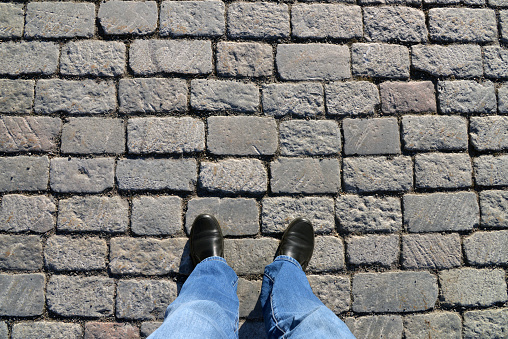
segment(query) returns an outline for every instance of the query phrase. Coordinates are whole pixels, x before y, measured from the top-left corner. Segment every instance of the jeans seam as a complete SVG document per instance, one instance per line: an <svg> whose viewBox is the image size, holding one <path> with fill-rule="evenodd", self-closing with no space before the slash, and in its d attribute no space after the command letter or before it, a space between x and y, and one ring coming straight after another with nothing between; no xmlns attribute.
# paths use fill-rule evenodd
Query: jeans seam
<svg viewBox="0 0 508 339"><path fill-rule="evenodd" d="M275 322L275 326L282 332L282 338L284 339L286 334L284 330L279 326L278 321L275 316L275 313L273 305L273 296L274 295L270 294L270 304L272 315L273 318Z"/></svg>

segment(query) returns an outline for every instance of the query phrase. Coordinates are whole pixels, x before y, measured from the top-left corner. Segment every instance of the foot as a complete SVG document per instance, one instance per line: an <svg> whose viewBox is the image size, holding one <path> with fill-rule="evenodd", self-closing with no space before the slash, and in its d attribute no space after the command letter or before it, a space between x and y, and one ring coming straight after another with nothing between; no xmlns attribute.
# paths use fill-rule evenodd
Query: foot
<svg viewBox="0 0 508 339"><path fill-rule="evenodd" d="M213 256L217 256L224 257L224 244L222 232L219 223L212 215L206 214L202 214L197 216L192 226L190 237L190 254L194 265L196 265L206 258Z"/></svg>
<svg viewBox="0 0 508 339"><path fill-rule="evenodd" d="M299 217L293 220L287 228L284 233L275 256L282 255L290 256L298 261L302 267L303 270L305 270L312 256L314 245L314 231L311 222L307 219Z"/></svg>

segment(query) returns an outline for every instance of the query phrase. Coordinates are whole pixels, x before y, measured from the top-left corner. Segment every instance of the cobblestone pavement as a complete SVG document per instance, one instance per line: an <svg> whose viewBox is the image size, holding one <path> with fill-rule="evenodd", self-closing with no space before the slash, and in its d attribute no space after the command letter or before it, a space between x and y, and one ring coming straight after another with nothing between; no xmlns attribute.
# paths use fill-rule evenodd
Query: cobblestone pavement
<svg viewBox="0 0 508 339"><path fill-rule="evenodd" d="M205 211L217 215L226 234L226 259L239 275L241 338L264 338L258 299L264 265L270 262L281 234L292 218L301 215L311 218L317 231L316 250L307 275L316 294L361 338L508 338L507 270L508 264L508 88L508 0L389 0L347 0L330 3L213 1L0 2L0 338L144 338L160 324L166 305L173 300L190 270L186 235L195 216Z"/></svg>

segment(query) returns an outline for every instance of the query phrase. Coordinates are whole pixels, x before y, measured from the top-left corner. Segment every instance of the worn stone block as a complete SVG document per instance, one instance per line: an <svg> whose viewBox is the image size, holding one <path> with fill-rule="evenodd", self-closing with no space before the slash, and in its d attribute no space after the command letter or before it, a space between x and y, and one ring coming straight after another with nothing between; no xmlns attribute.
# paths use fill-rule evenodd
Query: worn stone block
<svg viewBox="0 0 508 339"><path fill-rule="evenodd" d="M464 249L468 262L473 265L482 266L491 265L508 266L508 251L506 250L508 247L508 231L476 232L464 239Z"/></svg>
<svg viewBox="0 0 508 339"><path fill-rule="evenodd" d="M345 191L351 192L400 191L407 191L413 187L413 174L411 158L406 156L398 156L390 159L386 157L378 156L380 157L367 157L363 158L357 157L348 157L343 159L343 173L344 187Z"/></svg>
<svg viewBox="0 0 508 339"><path fill-rule="evenodd" d="M52 190L58 192L100 193L113 187L114 183L114 164L115 162L113 158L96 158L92 159L64 158L52 158L50 168L50 185Z"/></svg>
<svg viewBox="0 0 508 339"><path fill-rule="evenodd" d="M16 76L26 74L41 74L48 75L56 73L57 69L59 56L60 52L58 44L51 42L29 41L22 41L18 42L0 42L0 58L2 61L0 64L0 74Z"/></svg>
<svg viewBox="0 0 508 339"><path fill-rule="evenodd" d="M505 61L508 56L508 50L497 46L487 46L483 48L484 66L485 76L491 78L508 78L508 68Z"/></svg>
<svg viewBox="0 0 508 339"><path fill-rule="evenodd" d="M56 205L46 196L26 196L15 194L3 196L0 215L0 230L10 232L20 232L29 231L39 233L44 233L54 228L55 223L54 214L56 211Z"/></svg>
<svg viewBox="0 0 508 339"><path fill-rule="evenodd" d="M472 171L471 160L468 154L458 153L431 153L429 154L417 154L415 157L415 183L417 188L463 188L472 186Z"/></svg>
<svg viewBox="0 0 508 339"><path fill-rule="evenodd" d="M95 5L91 3L57 2L29 2L26 8L26 20L24 32L25 37L30 38L65 38L82 37L89 38L94 35L95 27Z"/></svg>
<svg viewBox="0 0 508 339"><path fill-rule="evenodd" d="M406 339L442 338L445 339L461 339L462 327L461 318L459 314L451 312L434 312L427 314L419 314L406 316L404 319L405 327L404 332Z"/></svg>
<svg viewBox="0 0 508 339"><path fill-rule="evenodd" d="M395 113L408 113L413 112L417 113L428 112L436 112L436 97L433 83L429 81L422 81L396 82L388 81L380 84L381 102L381 108L384 113L394 114Z"/></svg>
<svg viewBox="0 0 508 339"><path fill-rule="evenodd" d="M479 222L479 209L476 194L469 192L460 192L456 193L409 194L403 196L404 212L404 224L409 232L432 232L455 231L461 231L472 230Z"/></svg>
<svg viewBox="0 0 508 339"><path fill-rule="evenodd" d="M304 83L280 83L264 85L262 91L262 100L263 112L267 115L278 117L286 115L293 115L299 117L310 117L322 114L324 111L323 86L317 83Z"/></svg>
<svg viewBox="0 0 508 339"><path fill-rule="evenodd" d="M400 6L382 6L380 7L365 7L363 12L364 16L365 30L365 34L368 41L383 41L409 42L413 43L418 42L426 42L428 33L426 28L424 11L408 7Z"/></svg>
<svg viewBox="0 0 508 339"><path fill-rule="evenodd" d="M131 225L132 232L137 235L169 235L173 236L182 234L182 199L175 196L158 196L156 197L146 196L137 197L132 200Z"/></svg>
<svg viewBox="0 0 508 339"><path fill-rule="evenodd" d="M148 320L163 319L165 311L168 305L176 299L177 293L177 285L174 281L156 280L120 280L118 283L116 301L116 317L119 319L142 320Z"/></svg>
<svg viewBox="0 0 508 339"><path fill-rule="evenodd" d="M0 323L0 336L3 338L9 338L9 334L7 324L7 323L3 321L1 322Z"/></svg>
<svg viewBox="0 0 508 339"><path fill-rule="evenodd" d="M243 278L239 278L238 281L237 292L240 303L239 316L240 318L257 319L263 319L261 304L259 300L259 296L261 291L262 281L260 280L255 280L251 281Z"/></svg>
<svg viewBox="0 0 508 339"><path fill-rule="evenodd" d="M507 287L505 279L505 271L500 269L485 269L461 268L440 272L439 276L441 291L442 304L446 306L461 306L465 307L488 306L501 302L502 303L508 301L507 292Z"/></svg>
<svg viewBox="0 0 508 339"><path fill-rule="evenodd" d="M88 75L95 76L119 76L125 74L126 60L126 48L124 43L113 41L85 40L70 42L63 46L60 61L60 70L61 74L68 75L84 76Z"/></svg>
<svg viewBox="0 0 508 339"><path fill-rule="evenodd" d="M35 81L31 80L22 80L18 79L14 80L8 79L0 79L0 113L16 113L18 114L31 113L34 97L34 93Z"/></svg>
<svg viewBox="0 0 508 339"><path fill-rule="evenodd" d="M191 81L191 93L190 102L192 109L200 111L218 111L229 110L246 113L252 113L258 111L259 101L259 90L255 84L248 84L232 81L213 80L201 79L196 79Z"/></svg>
<svg viewBox="0 0 508 339"><path fill-rule="evenodd" d="M0 235L0 268L7 270L38 270L42 268L42 242L40 236L32 235Z"/></svg>
<svg viewBox="0 0 508 339"><path fill-rule="evenodd" d="M218 75L226 77L259 77L272 75L273 71L273 51L271 45L263 43L239 42L219 42L217 45L217 71Z"/></svg>
<svg viewBox="0 0 508 339"><path fill-rule="evenodd" d="M459 113L467 114L476 113L495 113L497 108L495 91L493 83L487 81L483 83L477 83L476 81L468 80L461 80L457 81L438 81L438 97L440 105L440 109L442 114Z"/></svg>
<svg viewBox="0 0 508 339"><path fill-rule="evenodd" d="M12 157L4 157L0 158L0 173L3 173L0 177L0 192L23 191L33 191L46 190L48 186L49 166L49 158L46 156L16 156Z"/></svg>
<svg viewBox="0 0 508 339"><path fill-rule="evenodd" d="M0 38L16 38L21 37L23 33L24 19L24 10L22 4L6 3L2 3L0 6Z"/></svg>
<svg viewBox="0 0 508 339"><path fill-rule="evenodd" d="M4 152L8 153L34 151L52 152L56 151L58 144L58 139L62 124L60 118L44 117L18 117L2 116L0 119L0 152Z"/></svg>
<svg viewBox="0 0 508 339"><path fill-rule="evenodd" d="M333 313L338 314L349 310L351 305L350 288L350 278L346 276L326 275L310 275L307 277L314 293Z"/></svg>
<svg viewBox="0 0 508 339"><path fill-rule="evenodd" d="M398 235L367 235L363 236L353 236L346 238L348 262L353 265L373 265L390 266L396 264L398 261L400 249L400 240Z"/></svg>
<svg viewBox="0 0 508 339"><path fill-rule="evenodd" d="M344 146L344 153L347 155L369 155L392 154L396 154L400 153L400 140L398 123L396 118L353 119L347 118L343 120Z"/></svg>
<svg viewBox="0 0 508 339"><path fill-rule="evenodd" d="M349 48L345 45L337 45L318 43L309 43L307 44L280 44L277 46L276 63L277 69L282 80L339 80L346 79L351 77Z"/></svg>
<svg viewBox="0 0 508 339"><path fill-rule="evenodd" d="M160 19L160 35L163 36L169 35L174 37L183 36L200 36L215 37L223 35L225 30L225 4L221 1L163 1L161 6Z"/></svg>
<svg viewBox="0 0 508 339"><path fill-rule="evenodd" d="M203 122L197 119L189 117L168 117L160 118L156 117L154 118L133 118L128 120L127 131L127 146L130 153L140 154L153 153L187 153L203 151L205 146L205 127Z"/></svg>
<svg viewBox="0 0 508 339"><path fill-rule="evenodd" d="M437 278L429 272L387 272L385 273L359 273L354 275L352 291L353 295L353 303L352 308L354 312L411 312L427 310L433 308L437 300L438 292Z"/></svg>
<svg viewBox="0 0 508 339"><path fill-rule="evenodd" d="M117 161L116 175L116 179L120 190L160 190L167 189L177 191L193 191L196 184L197 176L197 165L195 159L121 159Z"/></svg>
<svg viewBox="0 0 508 339"><path fill-rule="evenodd" d="M208 197L204 198L194 198L189 201L187 205L187 211L185 217L185 229L189 235L192 225L197 216L205 213L213 215L218 221L225 236L230 235L237 236L254 235L259 232L259 208L255 199L239 198L227 198Z"/></svg>
<svg viewBox="0 0 508 339"><path fill-rule="evenodd" d="M311 221L316 233L331 233L335 231L334 208L333 199L324 197L306 197L302 198L282 197L267 197L262 199L262 233L280 233L284 231L292 220L298 217L304 217Z"/></svg>
<svg viewBox="0 0 508 339"><path fill-rule="evenodd" d="M151 334L158 328L162 325L162 321L146 321L141 324L140 332L142 337L147 337Z"/></svg>
<svg viewBox="0 0 508 339"><path fill-rule="evenodd" d="M501 337L508 332L508 309L494 309L492 310L480 310L464 312L464 339L471 339L483 336L492 338Z"/></svg>
<svg viewBox="0 0 508 339"><path fill-rule="evenodd" d="M508 117L498 116L491 116L489 117L471 117L470 122L470 130L471 142L477 151L499 151L508 150Z"/></svg>
<svg viewBox="0 0 508 339"><path fill-rule="evenodd" d="M333 236L317 236L315 239L315 246L313 254L308 267L308 271L315 273L337 271L345 268L345 250L342 238Z"/></svg>
<svg viewBox="0 0 508 339"><path fill-rule="evenodd" d="M359 38L363 36L363 29L361 8L358 6L348 6L340 4L295 4L291 10L292 36L299 38L333 38L346 39Z"/></svg>
<svg viewBox="0 0 508 339"><path fill-rule="evenodd" d="M228 36L231 38L256 38L267 39L284 38L289 37L290 27L290 21L288 7L286 4L279 3L259 2L254 3L244 2L234 2L228 8L227 14L228 30Z"/></svg>
<svg viewBox="0 0 508 339"><path fill-rule="evenodd" d="M409 5L418 6L422 4L422 0L360 0L357 2L361 5L385 5L383 4L392 5Z"/></svg>
<svg viewBox="0 0 508 339"><path fill-rule="evenodd" d="M356 115L367 114L371 115L375 113L376 108L380 102L379 92L376 85L366 81L353 81L351 82L336 82L325 85L326 101L328 114L333 115Z"/></svg>
<svg viewBox="0 0 508 339"><path fill-rule="evenodd" d="M267 172L262 162L256 159L228 159L215 162L201 162L201 168L199 176L199 183L201 188L211 192L221 192L229 194L237 194L241 193L256 194L260 194L266 192L267 188Z"/></svg>
<svg viewBox="0 0 508 339"><path fill-rule="evenodd" d="M44 311L45 298L44 294L45 282L45 274L18 274L14 275L0 274L0 315L5 316L23 317L34 316L40 316Z"/></svg>
<svg viewBox="0 0 508 339"><path fill-rule="evenodd" d="M411 234L402 236L402 264L404 268L411 269L444 269L456 267L461 265L462 254L461 247L461 241L460 236L456 233L451 234Z"/></svg>
<svg viewBox="0 0 508 339"><path fill-rule="evenodd" d="M263 274L265 266L271 263L273 259L271 255L267 255L267 253L275 253L279 242L275 239L271 238L260 238L256 239L225 239L225 257L228 263L238 275L257 274Z"/></svg>
<svg viewBox="0 0 508 339"><path fill-rule="evenodd" d="M101 339L105 338L114 339L140 339L139 331L138 327L125 323L92 322L87 322L85 325L85 332L84 339Z"/></svg>
<svg viewBox="0 0 508 339"><path fill-rule="evenodd" d="M304 120L290 120L288 121L281 121L279 126L280 142L280 149L281 155L288 156L307 156L332 155L339 154L341 150L341 135L339 126L335 121L321 120L310 121Z"/></svg>
<svg viewBox="0 0 508 339"><path fill-rule="evenodd" d="M489 190L480 192L481 222L482 227L496 228L508 228L508 192L499 190Z"/></svg>
<svg viewBox="0 0 508 339"><path fill-rule="evenodd" d="M437 151L445 150L449 151L456 150L467 150L468 146L468 142L467 121L464 117L452 116L425 115L421 116L413 115L402 116L402 137L404 144L404 149L411 151Z"/></svg>
<svg viewBox="0 0 508 339"><path fill-rule="evenodd" d="M337 193L340 189L341 185L340 170L340 163L338 159L323 159L301 158L279 158L270 163L271 177L270 185L272 193L301 193L306 194L329 193Z"/></svg>
<svg viewBox="0 0 508 339"><path fill-rule="evenodd" d="M366 316L355 318L349 317L344 320L346 324L353 334L358 338L372 339L381 338L402 338L403 326L402 317L397 315L376 315L372 316Z"/></svg>
<svg viewBox="0 0 508 339"><path fill-rule="evenodd" d="M101 270L106 268L106 264L105 260L107 255L108 249L106 241L97 237L77 238L73 239L65 236L55 235L47 239L44 254L46 267L50 270L57 271L80 271Z"/></svg>
<svg viewBox="0 0 508 339"><path fill-rule="evenodd" d="M353 43L351 48L352 62L352 70L354 76L381 78L408 79L409 75L410 67L409 51L407 47L399 45L375 43Z"/></svg>
<svg viewBox="0 0 508 339"><path fill-rule="evenodd" d="M110 197L96 196L80 197L82 196L76 196L68 199L63 199L59 201L59 209L57 229L61 231L74 232L84 232L91 231L109 233L122 233L126 231L129 223L128 213L129 205L127 201L117 196Z"/></svg>
<svg viewBox="0 0 508 339"><path fill-rule="evenodd" d="M63 125L61 139L61 152L75 154L119 154L125 152L125 136L123 120L119 119L97 118L70 118L67 123Z"/></svg>
<svg viewBox="0 0 508 339"><path fill-rule="evenodd" d="M42 321L30 322L26 321L13 324L12 329L12 339L41 338L64 339L78 339L83 338L83 329L80 324L48 321Z"/></svg>
<svg viewBox="0 0 508 339"><path fill-rule="evenodd" d="M110 35L124 34L141 35L149 34L155 32L157 26L158 12L157 3L153 1L137 2L139 1L109 1L101 3L98 13L98 19L104 33Z"/></svg>
<svg viewBox="0 0 508 339"><path fill-rule="evenodd" d="M473 159L474 168L475 174L476 184L482 186L508 186L508 155L501 155L496 157L491 155L483 155L485 156L480 156Z"/></svg>

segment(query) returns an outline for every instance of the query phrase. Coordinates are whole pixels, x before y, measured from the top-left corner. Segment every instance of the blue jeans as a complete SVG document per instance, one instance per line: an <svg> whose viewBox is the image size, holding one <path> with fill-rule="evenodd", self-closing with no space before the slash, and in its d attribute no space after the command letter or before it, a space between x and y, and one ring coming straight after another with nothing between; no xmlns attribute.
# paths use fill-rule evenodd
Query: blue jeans
<svg viewBox="0 0 508 339"><path fill-rule="evenodd" d="M239 310L239 302L236 292L238 277L222 257L209 257L197 265L183 286L178 297L166 310L164 322L148 339L177 338L238 338ZM347 326L313 294L305 274L296 260L287 256L278 256L265 270L260 298L268 338L335 338L354 338Z"/></svg>

